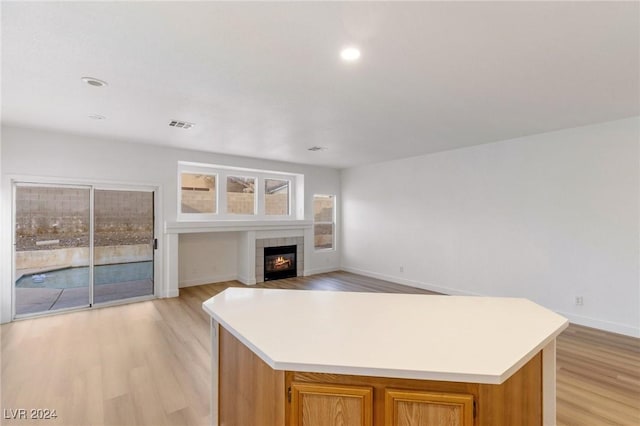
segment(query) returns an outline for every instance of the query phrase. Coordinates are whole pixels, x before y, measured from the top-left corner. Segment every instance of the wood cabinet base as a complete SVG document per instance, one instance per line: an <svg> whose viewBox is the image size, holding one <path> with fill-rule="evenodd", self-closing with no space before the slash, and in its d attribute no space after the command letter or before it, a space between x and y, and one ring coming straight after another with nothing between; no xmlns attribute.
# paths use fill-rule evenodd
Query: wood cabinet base
<svg viewBox="0 0 640 426"><path fill-rule="evenodd" d="M542 426L542 352L538 354L504 383L500 385L403 379L273 370L248 348L220 326L219 339L218 417L220 425L231 426L259 425L264 426L329 426L336 425L353 426L468 426Z"/></svg>

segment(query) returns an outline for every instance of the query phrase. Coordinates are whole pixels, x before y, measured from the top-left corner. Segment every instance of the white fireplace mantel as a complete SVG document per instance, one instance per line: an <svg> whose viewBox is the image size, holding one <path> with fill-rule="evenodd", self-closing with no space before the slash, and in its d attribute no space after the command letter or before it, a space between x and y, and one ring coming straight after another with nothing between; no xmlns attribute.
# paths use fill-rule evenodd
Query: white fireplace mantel
<svg viewBox="0 0 640 426"><path fill-rule="evenodd" d="M222 220L220 221L187 221L165 222L164 240L166 257L165 266L165 277L168 277L168 291L166 296L171 297L178 296L179 235L186 233L239 232L238 280L247 285L256 285L256 239L271 238L304 237L304 266L303 275L308 275L311 268L310 260L313 250L313 221L307 220Z"/></svg>
<svg viewBox="0 0 640 426"><path fill-rule="evenodd" d="M264 220L260 221L250 220L241 221L231 220L223 220L221 221L192 221L170 222L165 222L165 233L169 234L192 233L221 232L248 231L277 231L299 229L310 229L314 222L307 220Z"/></svg>

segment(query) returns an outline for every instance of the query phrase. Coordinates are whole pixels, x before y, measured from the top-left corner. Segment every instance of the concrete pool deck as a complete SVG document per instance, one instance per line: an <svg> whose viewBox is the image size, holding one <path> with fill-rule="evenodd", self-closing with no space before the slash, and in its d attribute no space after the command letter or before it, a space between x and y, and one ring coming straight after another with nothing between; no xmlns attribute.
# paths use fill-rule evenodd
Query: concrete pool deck
<svg viewBox="0 0 640 426"><path fill-rule="evenodd" d="M77 287L64 289L42 288L15 288L16 300L16 315L24 315L68 308L88 306L89 296L89 287ZM144 296L153 294L153 280L146 280L122 282L118 283L95 285L94 300L95 304L136 297Z"/></svg>

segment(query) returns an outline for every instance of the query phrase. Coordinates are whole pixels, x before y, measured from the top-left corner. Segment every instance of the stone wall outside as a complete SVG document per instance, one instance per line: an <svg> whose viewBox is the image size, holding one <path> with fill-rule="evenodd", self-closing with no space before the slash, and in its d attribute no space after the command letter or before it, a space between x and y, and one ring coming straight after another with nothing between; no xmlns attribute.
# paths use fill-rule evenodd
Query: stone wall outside
<svg viewBox="0 0 640 426"><path fill-rule="evenodd" d="M33 251L88 246L90 221L89 198L90 193L89 189L77 188L19 187L16 193L16 251ZM149 192L95 190L95 246L132 245L148 243L153 237L153 194ZM38 243L51 242L40 246Z"/></svg>
<svg viewBox="0 0 640 426"><path fill-rule="evenodd" d="M74 267L89 266L89 247L78 247L76 248L63 248L51 250L46 249L33 251L24 251L16 252L16 270L32 269L41 270L49 268ZM148 261L153 260L153 250L150 244L142 245L103 246L94 248L94 265L100 265L135 262Z"/></svg>

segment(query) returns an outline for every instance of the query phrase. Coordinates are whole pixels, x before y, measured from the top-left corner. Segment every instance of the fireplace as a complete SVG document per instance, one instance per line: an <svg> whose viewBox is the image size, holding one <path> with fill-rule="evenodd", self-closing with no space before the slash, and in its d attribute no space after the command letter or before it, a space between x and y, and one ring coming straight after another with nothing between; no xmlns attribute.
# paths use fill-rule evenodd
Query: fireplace
<svg viewBox="0 0 640 426"><path fill-rule="evenodd" d="M290 246L268 247L264 247L264 281L295 277L297 276L297 264L296 253L297 249L296 245L288 245Z"/></svg>

